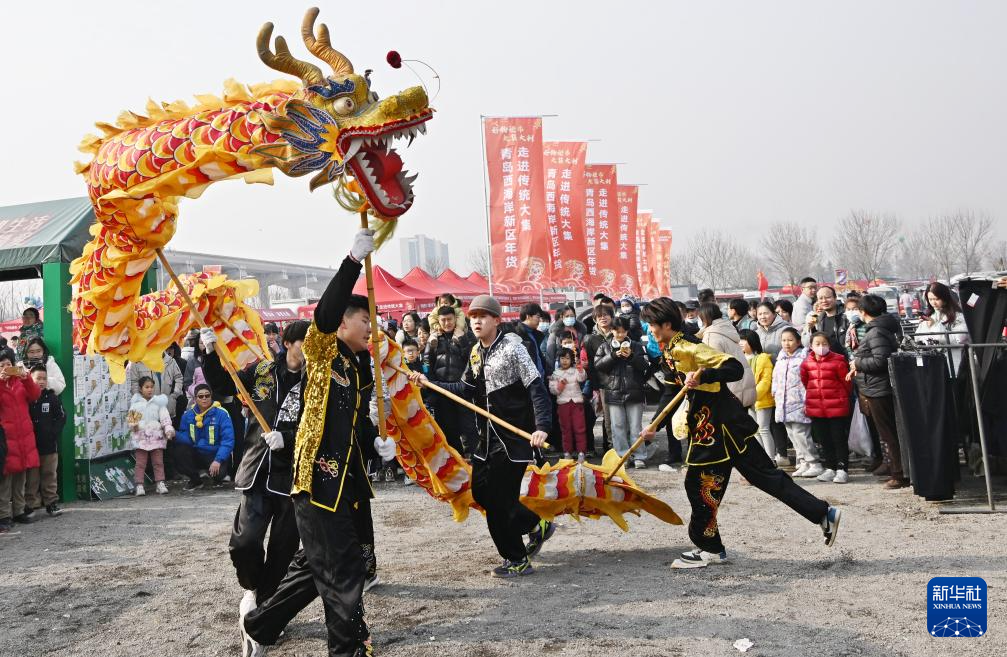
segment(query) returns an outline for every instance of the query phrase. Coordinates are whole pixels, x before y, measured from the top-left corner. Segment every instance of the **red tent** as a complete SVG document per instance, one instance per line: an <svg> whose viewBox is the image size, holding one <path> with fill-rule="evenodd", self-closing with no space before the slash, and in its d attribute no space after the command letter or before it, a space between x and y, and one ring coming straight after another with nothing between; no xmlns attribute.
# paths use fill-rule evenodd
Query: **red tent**
<svg viewBox="0 0 1007 657"><path fill-rule="evenodd" d="M437 279L432 276L420 267L415 267L400 279L404 283L417 289L425 291L435 297L443 293L448 292L455 294L454 290L448 288Z"/></svg>
<svg viewBox="0 0 1007 657"><path fill-rule="evenodd" d="M533 302L558 303L567 301L565 293L543 292L540 297L539 292L522 292L518 293L510 292L505 293L498 289L494 291L494 296L503 303L516 304ZM467 278L460 278L449 269L440 276L442 280L448 272L452 275L476 288L481 295L487 292L489 282L477 272L472 272Z"/></svg>
<svg viewBox="0 0 1007 657"><path fill-rule="evenodd" d="M429 311L433 308L435 295L431 293L409 285L395 277L379 266L374 266L373 271L374 278L375 300L378 312L382 314L400 318L406 311L413 310ZM366 276L362 273L353 289L354 294L367 296ZM298 314L303 317L310 317L316 305L298 307Z"/></svg>
<svg viewBox="0 0 1007 657"><path fill-rule="evenodd" d="M441 286L444 291L449 292L459 298L464 303L471 301L476 296L486 293L487 289L486 285L480 286L472 283L461 277L451 269L447 269L436 279L436 283Z"/></svg>

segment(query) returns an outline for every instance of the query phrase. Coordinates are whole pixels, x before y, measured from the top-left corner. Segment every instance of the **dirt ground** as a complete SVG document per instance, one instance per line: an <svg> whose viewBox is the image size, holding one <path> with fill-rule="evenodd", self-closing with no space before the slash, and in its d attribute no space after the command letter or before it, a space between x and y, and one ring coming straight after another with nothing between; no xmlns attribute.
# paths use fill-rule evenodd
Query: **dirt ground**
<svg viewBox="0 0 1007 657"><path fill-rule="evenodd" d="M945 515L907 490L883 492L874 478L857 471L847 486L804 481L802 485L845 509L841 533L833 549L824 547L819 529L753 487L732 482L721 512L722 532L734 563L693 572L669 569L677 553L690 547L684 527L669 526L651 517L631 518L631 531L623 534L610 520L577 522L567 517L535 563L536 574L514 581L494 580L486 573L499 562L481 517L474 515L462 524L453 523L449 508L415 487L381 483L374 509L381 585L364 597L378 656L524 657L528 654L673 656L742 654L731 645L743 637L754 642L747 655L1004 655L1007 651L1007 515ZM236 622L239 591L227 553L227 541L238 494L230 489L184 494L175 483L169 496L69 504L63 517L43 520L0 538L0 655L239 656ZM926 583L938 575L982 576L989 585L989 634L982 639L934 639L926 631ZM326 654L321 605L317 601L302 612L270 654L276 657ZM689 517L681 473L665 474L653 468L634 474L641 485Z"/></svg>

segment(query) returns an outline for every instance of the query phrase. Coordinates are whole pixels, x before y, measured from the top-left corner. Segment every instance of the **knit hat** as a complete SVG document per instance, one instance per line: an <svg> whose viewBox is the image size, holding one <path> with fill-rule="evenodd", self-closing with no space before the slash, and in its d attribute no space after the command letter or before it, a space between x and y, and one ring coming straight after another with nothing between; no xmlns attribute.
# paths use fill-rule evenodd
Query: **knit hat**
<svg viewBox="0 0 1007 657"><path fill-rule="evenodd" d="M502 313L502 308L500 302L490 295L484 294L474 298L469 307L467 313L470 314L476 311L483 311L494 316L499 318Z"/></svg>

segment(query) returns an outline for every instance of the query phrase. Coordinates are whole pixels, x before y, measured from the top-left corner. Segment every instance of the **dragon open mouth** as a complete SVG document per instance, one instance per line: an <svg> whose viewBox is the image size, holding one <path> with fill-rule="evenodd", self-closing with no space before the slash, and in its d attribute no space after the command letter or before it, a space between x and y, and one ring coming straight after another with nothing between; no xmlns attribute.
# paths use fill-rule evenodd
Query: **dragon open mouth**
<svg viewBox="0 0 1007 657"><path fill-rule="evenodd" d="M396 121L373 127L351 127L343 130L339 137L338 147L343 157L343 162L348 166L372 208L380 215L388 218L400 216L408 210L414 199L412 184L418 174L409 175L403 168L402 159L391 144L397 139L408 139L407 147L417 135L426 133L425 122L432 118L433 110L425 109L418 114L407 119Z"/></svg>

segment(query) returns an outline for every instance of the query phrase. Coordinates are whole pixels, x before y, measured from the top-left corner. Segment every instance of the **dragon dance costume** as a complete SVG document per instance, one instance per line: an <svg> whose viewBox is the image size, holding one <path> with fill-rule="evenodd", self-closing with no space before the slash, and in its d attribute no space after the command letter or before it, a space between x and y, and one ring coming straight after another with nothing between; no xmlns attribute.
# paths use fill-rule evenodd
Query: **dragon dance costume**
<svg viewBox="0 0 1007 657"><path fill-rule="evenodd" d="M829 511L829 505L799 486L784 472L776 467L755 439L758 426L725 384L742 379L744 370L741 363L729 355L718 351L683 333L677 333L662 351L666 366L683 374L700 371L699 385L687 392L689 441L685 462L688 466L685 487L692 511L688 529L690 539L702 551L727 558L719 530L717 513L729 483L732 469L736 469L754 486L781 501L811 522L821 524ZM683 559L676 561L676 567L701 567L707 564L696 552L683 554Z"/></svg>
<svg viewBox="0 0 1007 657"><path fill-rule="evenodd" d="M300 414L293 455L292 501L303 547L295 556L276 593L245 617L243 630L259 644L272 645L289 622L318 595L323 599L330 655L369 655L369 631L365 622L362 598L367 569L360 522L370 518L369 501L373 495L364 463L375 456L373 443L376 432L368 417L367 406L373 379L366 354L355 354L336 334L362 266L348 256L321 297L303 345L307 371L299 392L299 408L287 410Z"/></svg>

